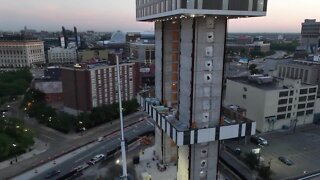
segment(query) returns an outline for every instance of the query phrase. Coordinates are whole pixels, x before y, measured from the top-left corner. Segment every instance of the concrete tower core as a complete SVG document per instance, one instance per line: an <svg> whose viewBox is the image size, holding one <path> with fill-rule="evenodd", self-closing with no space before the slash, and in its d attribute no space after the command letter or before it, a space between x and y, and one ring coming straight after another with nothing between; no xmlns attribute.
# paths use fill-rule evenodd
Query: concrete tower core
<svg viewBox="0 0 320 180"><path fill-rule="evenodd" d="M156 98L144 98L138 95L138 100L142 107L150 114L157 125L156 132L156 154L163 164L177 163L178 171L177 180L211 180L216 178L219 140L241 137L255 133L255 123L241 123L230 126L220 126L223 70L225 46L228 19L232 18L262 16L266 16L267 0L136 0L138 21L155 21L156 78Z"/></svg>

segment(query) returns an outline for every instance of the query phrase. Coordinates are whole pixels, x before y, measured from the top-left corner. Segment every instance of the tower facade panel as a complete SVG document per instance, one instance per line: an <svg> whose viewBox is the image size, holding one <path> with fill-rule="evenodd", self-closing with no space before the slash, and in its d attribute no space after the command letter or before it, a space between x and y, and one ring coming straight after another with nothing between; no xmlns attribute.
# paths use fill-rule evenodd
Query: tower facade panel
<svg viewBox="0 0 320 180"><path fill-rule="evenodd" d="M151 98L145 99L139 96L139 102L154 120L157 125L156 136L156 143L157 154L164 164L177 161L177 180L211 180L217 177L218 145L221 138L250 135L255 134L251 127L255 127L254 123L243 123L249 127L242 134L242 124L230 127L220 126L223 77L223 66L228 18L262 16L266 16L267 0L136 0L138 21L155 21L156 81L156 100ZM236 133L224 136L230 129Z"/></svg>

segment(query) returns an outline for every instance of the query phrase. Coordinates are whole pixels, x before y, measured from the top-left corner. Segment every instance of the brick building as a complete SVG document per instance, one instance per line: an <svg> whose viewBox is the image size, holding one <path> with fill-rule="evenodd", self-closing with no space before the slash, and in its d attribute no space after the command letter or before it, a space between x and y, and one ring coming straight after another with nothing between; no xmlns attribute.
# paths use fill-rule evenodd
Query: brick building
<svg viewBox="0 0 320 180"><path fill-rule="evenodd" d="M61 67L64 98L64 107L65 111L69 113L74 114L85 111L89 111L93 108L107 104L118 102L117 81L117 76L116 65L110 65L105 62L98 62L100 63L88 64L78 64L73 67ZM134 63L120 63L120 68L122 92L122 97L123 101L131 100L135 98L135 79Z"/></svg>

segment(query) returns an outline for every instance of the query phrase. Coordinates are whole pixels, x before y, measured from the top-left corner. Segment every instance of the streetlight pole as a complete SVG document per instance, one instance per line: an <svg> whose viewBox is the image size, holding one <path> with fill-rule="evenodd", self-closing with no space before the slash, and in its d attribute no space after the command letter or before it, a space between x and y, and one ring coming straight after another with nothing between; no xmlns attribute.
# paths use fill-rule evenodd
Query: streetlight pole
<svg viewBox="0 0 320 180"><path fill-rule="evenodd" d="M271 165L272 159L271 157L268 163L269 165L269 171L271 169Z"/></svg>
<svg viewBox="0 0 320 180"><path fill-rule="evenodd" d="M296 128L298 119L294 119L294 124L293 133L295 133Z"/></svg>
<svg viewBox="0 0 320 180"><path fill-rule="evenodd" d="M17 162L17 158L16 147L17 145L16 144L12 144L13 148L14 147L15 161Z"/></svg>
<svg viewBox="0 0 320 180"><path fill-rule="evenodd" d="M119 55L122 53L121 50L116 50L115 55L116 53L116 63L117 75L117 79L118 83L117 84L118 88L118 92L119 110L120 117L121 131L121 144L122 162L122 166L123 170L122 179L127 180L127 170L126 153L125 141L124 134L123 116L122 111L122 105L121 88L120 72L119 61Z"/></svg>
<svg viewBox="0 0 320 180"><path fill-rule="evenodd" d="M83 122L81 121L79 121L80 127L80 135L82 136L83 135L84 127L82 127Z"/></svg>

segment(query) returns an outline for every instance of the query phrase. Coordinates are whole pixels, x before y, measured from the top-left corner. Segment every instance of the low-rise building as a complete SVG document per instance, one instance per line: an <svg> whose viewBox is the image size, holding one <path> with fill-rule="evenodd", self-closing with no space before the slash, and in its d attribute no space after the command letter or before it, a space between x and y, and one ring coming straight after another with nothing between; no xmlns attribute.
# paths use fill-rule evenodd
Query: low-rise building
<svg viewBox="0 0 320 180"><path fill-rule="evenodd" d="M69 48L53 47L48 50L48 63L53 64L60 64L69 63L73 63L77 61L77 49L75 48Z"/></svg>
<svg viewBox="0 0 320 180"><path fill-rule="evenodd" d="M281 63L277 64L277 69L275 75L280 78L300 79L302 83L317 85L319 86L320 84L320 63L318 62L309 61L291 60L293 61L288 61Z"/></svg>
<svg viewBox="0 0 320 180"><path fill-rule="evenodd" d="M154 64L155 56L155 44L151 43L136 42L134 43L130 43L130 58L136 61L143 62L146 64Z"/></svg>
<svg viewBox="0 0 320 180"><path fill-rule="evenodd" d="M14 68L25 67L29 67L33 64L40 64L45 62L44 47L44 43L34 38L27 38L19 36L15 36L11 37L1 37L0 40L0 67L7 67Z"/></svg>
<svg viewBox="0 0 320 180"><path fill-rule="evenodd" d="M33 88L34 88L44 93L46 102L52 103L53 102L62 102L63 100L63 92L62 83L63 82L49 79L35 79L37 80L33 81Z"/></svg>
<svg viewBox="0 0 320 180"><path fill-rule="evenodd" d="M79 51L79 56L80 62L89 62L103 60L108 60L108 57L110 52L106 49L102 48L103 49L99 49L83 50Z"/></svg>
<svg viewBox="0 0 320 180"><path fill-rule="evenodd" d="M64 107L65 111L71 114L76 114L80 112L89 111L93 108L96 107L113 103L118 102L117 77L116 65L110 65L106 61L90 64L86 63L80 64L75 65L71 67L62 67L61 70L63 86L64 100ZM122 94L122 100L126 101L134 99L136 95L135 92L135 79L134 63L121 63L120 66L121 86Z"/></svg>
<svg viewBox="0 0 320 180"><path fill-rule="evenodd" d="M269 43L265 43L262 41L256 41L251 44L249 44L245 45L249 48L249 51L252 51L265 53L270 51L270 45Z"/></svg>
<svg viewBox="0 0 320 180"><path fill-rule="evenodd" d="M311 85L302 83L301 80L285 79L276 79L269 76L267 77L260 75L252 75L254 76L228 79L227 82L225 102L226 105L236 105L246 110L246 117L257 122L257 130L263 132L275 130L283 128L294 128L298 125L308 124L313 122L313 118L318 86L316 85Z"/></svg>

